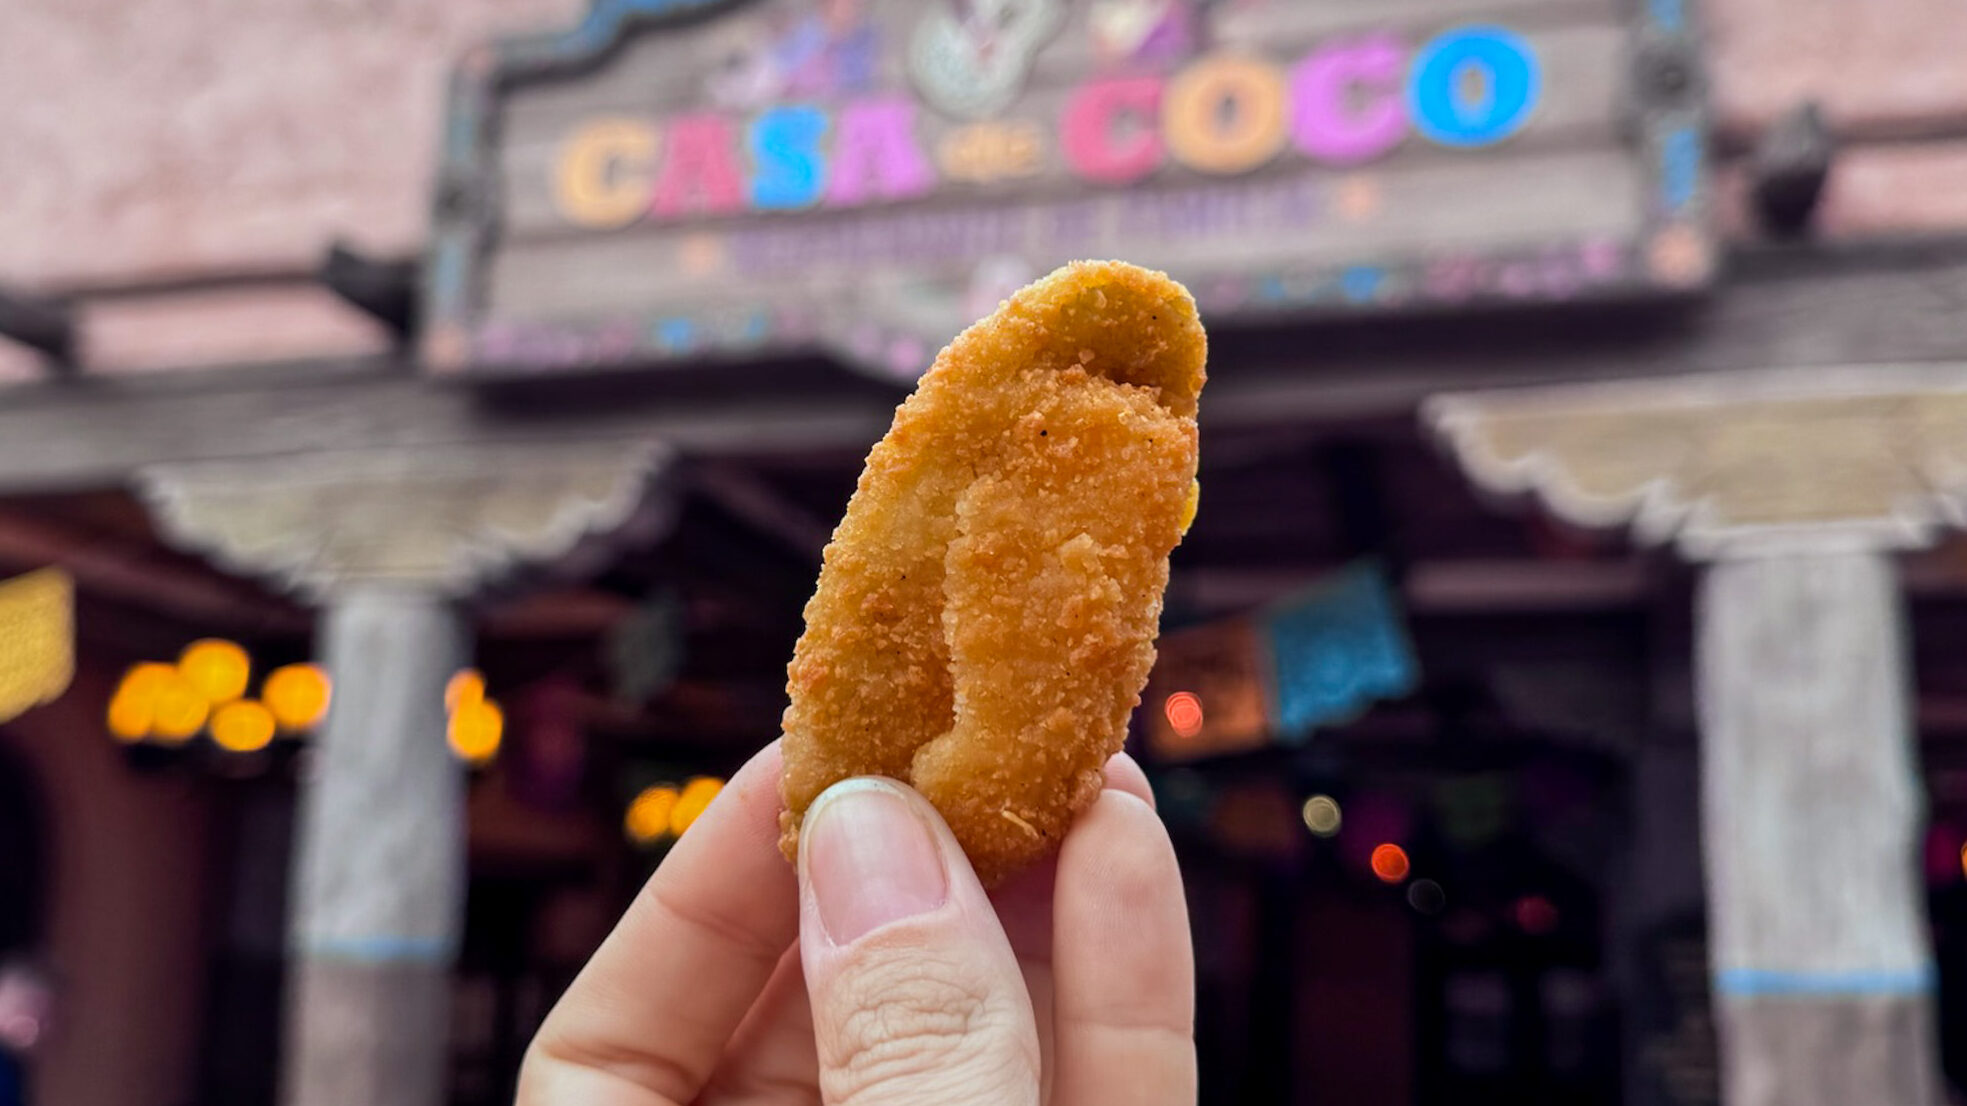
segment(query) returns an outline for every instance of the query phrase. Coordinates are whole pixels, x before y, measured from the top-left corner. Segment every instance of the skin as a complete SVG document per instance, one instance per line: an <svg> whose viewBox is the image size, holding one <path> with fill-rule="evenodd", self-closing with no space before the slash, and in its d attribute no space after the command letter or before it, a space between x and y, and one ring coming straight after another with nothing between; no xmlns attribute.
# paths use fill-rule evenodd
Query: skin
<svg viewBox="0 0 1967 1106"><path fill-rule="evenodd" d="M892 910L897 903L854 901L877 894L866 881L842 882L804 849L797 880L776 852L780 751L775 743L742 769L670 855L547 1019L522 1067L518 1106L771 1106L824 1103L828 1106L1192 1105L1196 1092L1192 1013L1194 980L1186 913L1175 858L1138 767L1123 754L1105 764L1102 790L1068 834L1059 855L987 895L934 809L902 784L852 781L904 804L920 819L948 883L941 900L842 940L828 935L821 908Z"/></svg>

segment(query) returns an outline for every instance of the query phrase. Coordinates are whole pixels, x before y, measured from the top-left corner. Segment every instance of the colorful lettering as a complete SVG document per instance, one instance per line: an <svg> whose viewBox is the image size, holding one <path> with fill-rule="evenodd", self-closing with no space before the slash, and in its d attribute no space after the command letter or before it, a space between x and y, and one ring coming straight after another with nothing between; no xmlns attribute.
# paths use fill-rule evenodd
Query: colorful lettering
<svg viewBox="0 0 1967 1106"><path fill-rule="evenodd" d="M1163 123L1169 149L1178 160L1200 171L1222 174L1243 172L1269 161L1284 145L1288 125L1285 80L1274 66L1255 59L1226 55L1201 59L1178 74L1169 86L1164 100Z"/></svg>
<svg viewBox="0 0 1967 1106"><path fill-rule="evenodd" d="M1033 124L1010 122L981 122L960 128L947 135L938 147L938 162L945 177L951 180L982 183L1032 175L1042 168L1043 136Z"/></svg>
<svg viewBox="0 0 1967 1106"><path fill-rule="evenodd" d="M644 212L649 189L651 165L659 143L658 131L649 124L629 119L603 118L582 126L563 144L552 181L553 195L558 209L571 222L587 227L614 228L630 224Z"/></svg>
<svg viewBox="0 0 1967 1106"><path fill-rule="evenodd" d="M1315 52L1299 64L1292 74L1293 138L1298 148L1311 157L1338 164L1353 164L1373 159L1396 147L1407 133L1408 125L1399 89L1406 52L1397 39L1385 34Z"/></svg>
<svg viewBox="0 0 1967 1106"><path fill-rule="evenodd" d="M861 98L835 111L804 102L765 106L748 123L728 115L695 113L655 122L604 116L578 127L561 147L547 183L557 212L575 226L606 229L626 226L646 214L669 219L746 210L794 211L822 204L841 208L918 197L944 183L987 184L1044 173L1056 155L1077 179L1110 187L1141 181L1169 161L1211 176L1245 173L1272 161L1288 143L1308 159L1338 166L1364 163L1397 148L1411 128L1443 147L1477 148L1503 141L1529 124L1542 90L1540 63L1526 40L1498 26L1467 26L1447 31L1412 53L1394 34L1371 34L1327 42L1285 69L1256 56L1222 53L1197 57L1169 77L1138 72L1092 80L1068 91L1053 134L1050 121L1011 117L953 126L930 151L918 133L918 105L900 93ZM1662 144L1665 207L1686 207L1698 176L1698 144L1678 135ZM1348 218L1365 218L1371 207L1360 194L1337 209Z"/></svg>
<svg viewBox="0 0 1967 1106"><path fill-rule="evenodd" d="M1472 26L1448 33L1427 44L1416 58L1408 90L1409 110L1417 130L1432 141L1450 147L1480 147L1502 141L1524 126L1539 97L1541 73L1533 51L1521 37L1500 27Z"/></svg>
<svg viewBox="0 0 1967 1106"><path fill-rule="evenodd" d="M794 210L816 204L825 190L825 157L819 145L828 128L828 116L818 108L801 105L774 107L760 114L747 130L747 144L755 169L750 191L752 206L764 210Z"/></svg>
<svg viewBox="0 0 1967 1106"><path fill-rule="evenodd" d="M892 97L851 102L841 113L831 179L826 190L826 203L839 206L857 205L874 198L894 200L912 197L928 191L935 183L933 172L922 152L914 133L915 105L906 99Z"/></svg>
<svg viewBox="0 0 1967 1106"><path fill-rule="evenodd" d="M1064 157L1071 168L1086 180L1104 183L1127 183L1141 178L1161 163L1163 152L1161 137L1153 125L1161 104L1162 82L1151 76L1095 81L1082 86L1072 94L1063 111L1061 125Z"/></svg>
<svg viewBox="0 0 1967 1106"><path fill-rule="evenodd" d="M743 179L736 165L730 128L724 117L709 113L680 116L670 121L664 162L649 205L651 213L667 219L693 211L712 214L736 211L744 205L745 191Z"/></svg>

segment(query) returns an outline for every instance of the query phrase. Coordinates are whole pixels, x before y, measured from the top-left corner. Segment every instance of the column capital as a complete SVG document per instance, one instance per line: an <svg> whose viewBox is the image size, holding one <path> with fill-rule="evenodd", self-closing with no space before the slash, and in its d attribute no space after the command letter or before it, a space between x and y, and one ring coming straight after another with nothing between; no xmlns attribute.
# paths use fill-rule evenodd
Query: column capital
<svg viewBox="0 0 1967 1106"><path fill-rule="evenodd" d="M405 585L460 599L529 565L562 559L589 541L611 536L658 505L650 486L668 467L672 453L660 443L521 443L306 453L283 458L153 465L137 472L137 487L166 539L240 572L268 578L317 602L349 588Z"/></svg>
<svg viewBox="0 0 1967 1106"><path fill-rule="evenodd" d="M1641 543L1672 543L1689 559L1703 560L1802 552L1889 551L1930 545L1942 528L1967 522L1967 364L1764 371L1435 397L1424 406L1423 419L1478 486L1491 493L1536 496L1556 515L1573 524L1595 527L1628 526Z"/></svg>

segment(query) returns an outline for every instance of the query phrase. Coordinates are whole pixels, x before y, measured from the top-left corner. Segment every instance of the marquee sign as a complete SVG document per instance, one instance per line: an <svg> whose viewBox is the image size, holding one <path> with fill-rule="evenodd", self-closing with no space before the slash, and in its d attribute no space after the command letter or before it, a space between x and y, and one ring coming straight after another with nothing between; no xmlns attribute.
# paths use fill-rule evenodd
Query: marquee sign
<svg viewBox="0 0 1967 1106"><path fill-rule="evenodd" d="M876 372L911 380L949 337L1015 287L1075 257L1116 257L1167 270L1190 285L1209 319L1369 311L1494 301L1559 300L1689 289L1709 280L1699 79L1681 0L600 0L579 28L474 50L454 81L430 263L424 353L433 370L485 374L592 368L823 349Z"/></svg>

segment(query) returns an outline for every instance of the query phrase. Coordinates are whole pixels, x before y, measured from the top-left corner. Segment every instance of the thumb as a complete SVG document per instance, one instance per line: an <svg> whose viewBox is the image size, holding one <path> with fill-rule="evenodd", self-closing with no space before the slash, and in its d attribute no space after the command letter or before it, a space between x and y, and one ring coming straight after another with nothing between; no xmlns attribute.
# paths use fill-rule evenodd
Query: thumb
<svg viewBox="0 0 1967 1106"><path fill-rule="evenodd" d="M1039 1102L1039 1048L1031 1003L1010 945L971 867L940 816L915 791L885 778L863 777L838 783L817 797L804 818L800 839L801 954L814 1020L823 1101L828 1106L1034 1106Z"/></svg>

